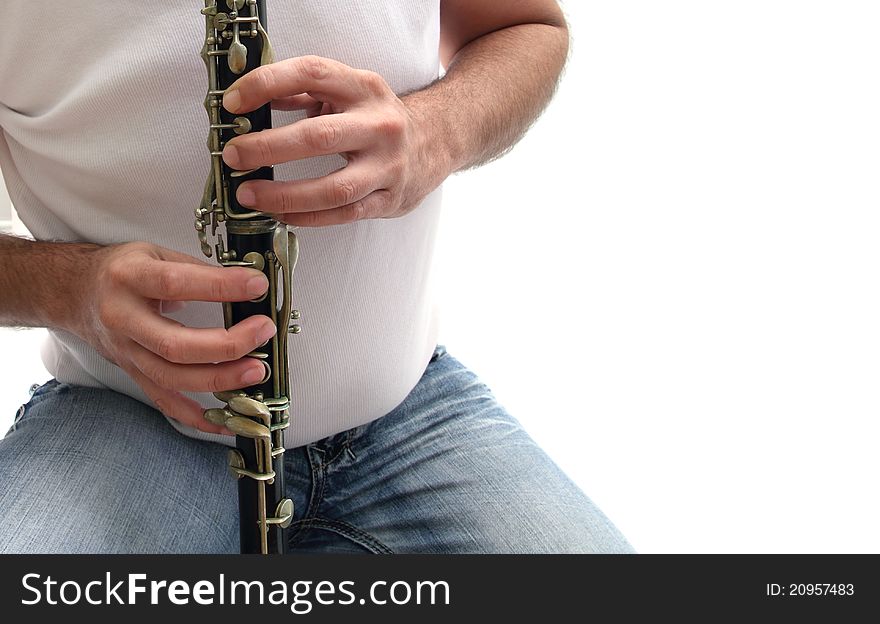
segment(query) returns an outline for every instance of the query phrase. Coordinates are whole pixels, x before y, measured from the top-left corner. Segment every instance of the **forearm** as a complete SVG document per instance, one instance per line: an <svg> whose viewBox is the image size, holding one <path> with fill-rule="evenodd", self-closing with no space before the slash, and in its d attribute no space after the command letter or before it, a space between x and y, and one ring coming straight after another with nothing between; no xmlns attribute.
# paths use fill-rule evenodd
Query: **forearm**
<svg viewBox="0 0 880 624"><path fill-rule="evenodd" d="M72 311L78 308L79 301L84 295L80 285L91 255L100 247L94 244L37 242L0 234L0 326L43 327L72 330L73 318Z"/></svg>
<svg viewBox="0 0 880 624"><path fill-rule="evenodd" d="M445 76L425 89L405 96L403 100L414 116L428 129L427 148L434 156L441 155L446 175L483 164L503 154L519 140L545 107L553 95L568 53L568 31L565 27L545 24L523 24L502 29L477 38L459 50L452 60Z"/></svg>

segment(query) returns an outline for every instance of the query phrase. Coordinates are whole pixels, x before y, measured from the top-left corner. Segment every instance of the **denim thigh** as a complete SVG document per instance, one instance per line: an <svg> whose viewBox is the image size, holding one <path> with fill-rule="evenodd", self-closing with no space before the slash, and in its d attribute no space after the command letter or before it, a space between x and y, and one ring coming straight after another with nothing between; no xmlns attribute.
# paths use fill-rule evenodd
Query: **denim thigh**
<svg viewBox="0 0 880 624"><path fill-rule="evenodd" d="M217 553L238 551L238 514L234 481L228 474L225 447L184 437L171 427L159 412L131 398L109 390L72 386L52 380L38 389L18 415L12 428L0 442L0 553Z"/></svg>
<svg viewBox="0 0 880 624"><path fill-rule="evenodd" d="M288 454L288 482L293 496L302 496L292 537L293 549L300 552L454 553L633 553L633 547L594 503L546 455L473 373L439 347L419 384L397 409L376 421Z"/></svg>
<svg viewBox="0 0 880 624"><path fill-rule="evenodd" d="M422 552L427 553L634 552L631 546L613 524L528 436L478 379L440 347L417 386L397 409L376 421L284 453L287 494L295 501L295 521L289 533L293 552ZM108 390L79 387L51 381L36 391L0 445L0 552L119 553L238 552L238 513L235 481L227 474L226 447L181 436L157 411L133 399Z"/></svg>

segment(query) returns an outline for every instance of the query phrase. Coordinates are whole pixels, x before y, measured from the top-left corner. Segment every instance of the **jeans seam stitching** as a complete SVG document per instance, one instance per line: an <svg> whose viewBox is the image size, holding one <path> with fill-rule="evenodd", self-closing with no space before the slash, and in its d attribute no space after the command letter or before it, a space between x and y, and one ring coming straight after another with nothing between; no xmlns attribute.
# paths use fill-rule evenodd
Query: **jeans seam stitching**
<svg viewBox="0 0 880 624"><path fill-rule="evenodd" d="M321 518L314 518L310 528L322 529L334 532L366 548L375 554L394 554L394 551L377 538L353 525L344 521Z"/></svg>

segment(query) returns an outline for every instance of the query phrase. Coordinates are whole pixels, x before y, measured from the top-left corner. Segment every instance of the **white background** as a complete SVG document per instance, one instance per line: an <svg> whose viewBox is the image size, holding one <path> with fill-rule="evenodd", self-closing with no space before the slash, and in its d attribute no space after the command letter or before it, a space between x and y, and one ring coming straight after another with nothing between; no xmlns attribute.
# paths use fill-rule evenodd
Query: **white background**
<svg viewBox="0 0 880 624"><path fill-rule="evenodd" d="M880 504L877 493L880 337L878 172L880 168L880 3L847 1L610 1L564 3L575 35L572 58L557 98L529 136L505 159L449 181L438 268L444 315L443 338L451 352L482 375L517 418L625 533L639 552L880 552ZM11 417L30 383L45 378L32 347L33 333L0 333L5 373L0 413ZM24 340L31 353L11 355Z"/></svg>

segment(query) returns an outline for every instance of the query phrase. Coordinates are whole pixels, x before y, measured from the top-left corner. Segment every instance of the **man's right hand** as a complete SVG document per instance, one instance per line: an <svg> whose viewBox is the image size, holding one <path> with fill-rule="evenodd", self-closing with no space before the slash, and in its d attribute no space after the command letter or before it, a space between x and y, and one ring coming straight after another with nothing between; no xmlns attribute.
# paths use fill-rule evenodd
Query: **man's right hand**
<svg viewBox="0 0 880 624"><path fill-rule="evenodd" d="M212 392L238 389L258 383L264 376L263 364L244 356L273 337L277 329L267 316L253 316L228 329L220 328L200 329L190 328L161 315L163 305L174 307L176 302L199 301L224 302L245 301L260 297L268 289L268 279L255 269L212 266L189 256L150 244L137 242L104 247L91 254L89 268L82 273L83 304L73 314L72 330L105 357L128 373L166 416L203 431L229 434L227 430L202 419L204 407L180 393L184 391Z"/></svg>

